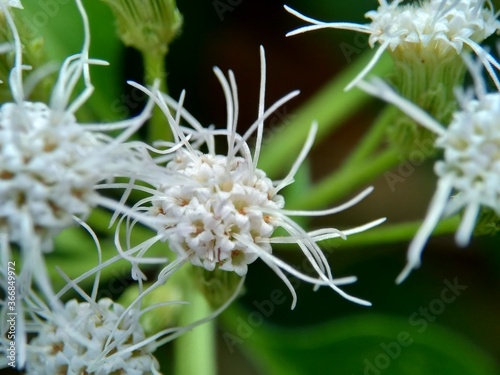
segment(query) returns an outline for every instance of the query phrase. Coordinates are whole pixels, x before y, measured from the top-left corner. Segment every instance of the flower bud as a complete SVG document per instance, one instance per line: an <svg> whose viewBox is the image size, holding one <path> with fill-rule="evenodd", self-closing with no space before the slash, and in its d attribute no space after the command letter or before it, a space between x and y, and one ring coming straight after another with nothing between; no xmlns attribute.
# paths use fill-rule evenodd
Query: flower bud
<svg viewBox="0 0 500 375"><path fill-rule="evenodd" d="M182 24L182 16L176 6L175 0L103 0L112 10L116 20L118 35L125 45L133 47L144 53L156 53L163 56L167 53L169 44L179 32Z"/></svg>

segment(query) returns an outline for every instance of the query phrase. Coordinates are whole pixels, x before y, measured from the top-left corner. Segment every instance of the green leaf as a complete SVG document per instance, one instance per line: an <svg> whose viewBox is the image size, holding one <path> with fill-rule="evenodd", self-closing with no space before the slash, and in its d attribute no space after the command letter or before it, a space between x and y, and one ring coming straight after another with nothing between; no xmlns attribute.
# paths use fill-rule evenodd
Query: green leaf
<svg viewBox="0 0 500 375"><path fill-rule="evenodd" d="M117 119L119 115L114 108L123 87L121 73L121 52L123 48L115 32L114 21L110 10L102 2L92 1L84 4L90 20L91 36L90 57L108 62L111 66L92 66L91 71L91 76L95 91L85 107L85 111L79 111L79 115L86 121L101 121ZM29 1L23 3L25 9L18 13L21 20L20 24L27 28L31 34L42 36L45 41L45 49L50 61L61 63L67 57L80 52L83 44L83 24L74 2L57 2Z"/></svg>
<svg viewBox="0 0 500 375"><path fill-rule="evenodd" d="M413 321L385 315L362 315L337 320L326 324L309 328L289 329L266 327L255 331L246 342L257 359L262 363L268 374L322 375L327 374L368 375L426 375L430 374L451 375L491 375L499 374L493 359L472 343L460 335L435 323L426 325L424 329Z"/></svg>

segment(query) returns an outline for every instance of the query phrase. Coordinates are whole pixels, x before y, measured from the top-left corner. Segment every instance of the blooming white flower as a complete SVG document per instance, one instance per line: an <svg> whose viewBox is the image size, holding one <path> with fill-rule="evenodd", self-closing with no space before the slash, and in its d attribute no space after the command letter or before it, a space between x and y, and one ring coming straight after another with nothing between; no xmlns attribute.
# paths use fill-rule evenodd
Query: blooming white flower
<svg viewBox="0 0 500 375"><path fill-rule="evenodd" d="M102 62L89 59L88 54L90 41L88 19L80 0L75 2L82 16L85 38L81 53L67 58L61 68L48 104L26 100L24 92L23 71L28 69L22 62L22 47L18 31L7 6L0 2L0 6L12 34L15 58L9 81L13 101L0 105L0 237L8 240L0 242L1 263L6 264L10 258L10 249L5 248L10 244L15 244L20 251L20 263L18 267L18 297L21 301L34 281L47 300L54 297L42 254L52 249L52 238L62 230L87 217L92 207L100 205L116 210L119 203L98 194L99 183L118 176L132 176L136 164L142 162L141 147L131 143L124 143L133 132L147 120L151 105L137 118L110 124L79 124L74 114L85 102L94 90L90 82L89 64L102 64ZM75 87L80 80L84 81L85 89L71 101ZM116 139L102 132L124 129ZM23 350L18 350L19 361L21 368L24 361ZM23 313L19 311L19 328L23 325ZM25 338L16 337L19 343L25 342Z"/></svg>
<svg viewBox="0 0 500 375"><path fill-rule="evenodd" d="M233 73L229 71L229 82L218 68L213 69L225 93L227 108L227 125L225 129L204 128L195 118L182 108L183 95L179 103L158 91L151 91L141 88L160 106L169 122L176 140L186 145L174 154L155 159L158 164L166 162L165 167L159 167L155 164L140 177L154 187L141 189L151 195L135 207L139 211L147 211L150 218L141 220L158 232L157 236L132 250L141 254L136 258L128 257L134 262L140 262L140 258L149 247L158 240L167 241L170 247L180 258L211 271L216 269L236 273L243 277L248 271L248 265L260 257L286 283L293 295L292 309L296 301L295 292L284 271L316 286L327 285L349 300L366 305L370 303L345 294L337 285L351 281L355 278L334 279L326 258L316 242L328 238L341 237L364 230L378 224L381 220L344 232L330 228L308 233L292 220L290 216L315 216L332 214L354 205L372 190L367 189L349 202L339 207L323 211L293 211L284 209L285 203L279 192L292 183L295 174L312 146L317 126L313 125L304 147L288 175L282 181L272 181L257 167L261 145L264 120L281 105L299 93L293 91L264 111L265 77L265 61L263 49L261 49L262 70L258 119L252 124L244 135L239 135L236 131L238 112L238 102L237 89ZM298 271L272 254L272 243L297 243L318 274L317 279ZM227 154L217 154L215 150L215 136L225 136L228 148ZM246 140L257 131L255 150L253 156ZM283 228L290 236L273 236L277 228ZM178 125L181 117L191 125L193 129ZM169 112L176 112L175 119Z"/></svg>
<svg viewBox="0 0 500 375"><path fill-rule="evenodd" d="M58 299L70 290L78 293L86 302L80 302L73 298L64 304L60 302L47 306L32 290L24 300L29 317L27 326L32 338L27 348L27 361L24 369L27 375L65 374L72 375L88 374L93 375L123 374L138 375L160 375L158 362L153 354L158 348L200 325L214 319L224 311L240 293L244 283L239 283L227 301L207 316L181 327L170 326L148 336L140 322L144 313L152 314L159 307L186 304L180 301L164 301L143 307L147 295L165 282L166 278L161 278L144 291L142 282L138 283L138 296L130 302L126 307L108 298L97 299L100 273L106 263L100 263L95 269L89 271L72 280L62 273L68 284L56 294ZM88 295L76 284L91 275L95 276L91 295ZM164 318L164 312L159 309L157 315L158 319ZM2 320L0 328L7 324Z"/></svg>
<svg viewBox="0 0 500 375"><path fill-rule="evenodd" d="M500 92L487 93L479 66L468 63L475 82L475 96L459 94L460 109L455 112L449 125L445 127L412 103L403 98L381 81L377 81L374 85L363 82L359 84L361 88L397 106L416 121L438 135L434 146L444 151L442 159L436 162L434 170L438 178L437 188L429 208L426 218L409 247L407 265L396 281L402 282L413 269L419 267L422 251L433 230L441 217L454 215L464 209L464 213L455 238L459 246L468 246L481 206L491 209L500 216L500 127L498 121L500 114Z"/></svg>
<svg viewBox="0 0 500 375"><path fill-rule="evenodd" d="M99 204L115 206L96 192L96 185L101 181L123 175L132 175L134 161L141 161L140 152L133 152L135 145L122 143L149 117L147 111L137 118L111 124L79 124L73 114L86 101L93 91L89 78L88 65L96 62L88 59L89 36L87 18L79 1L77 1L84 20L86 39L82 53L68 58L63 64L49 104L24 100L23 93L21 47L17 39L16 63L11 73L10 86L15 102L1 104L0 112L0 231L9 235L9 241L20 246L26 262L38 262L34 249L51 250L53 236L73 224L75 216L85 219L93 206ZM75 86L83 76L86 88L70 105L70 98ZM127 129L115 139L102 132L117 129ZM11 23L13 34L17 35L15 24Z"/></svg>
<svg viewBox="0 0 500 375"><path fill-rule="evenodd" d="M49 320L39 322L40 328L36 336L31 340L28 348L29 354L26 370L27 375L66 374L83 374L106 375L116 373L125 373L133 375L159 374L159 367L156 359L152 354L152 348L142 344L146 338L143 329L139 323L136 311L130 310L126 313L124 307L108 298L103 298L96 303L80 302L73 299L66 303L63 310L46 316Z"/></svg>
<svg viewBox="0 0 500 375"><path fill-rule="evenodd" d="M421 59L415 60L415 64L433 64L429 60L444 60L447 56L461 54L465 46L467 50L472 50L481 61L500 90L500 83L493 68L500 70L500 64L479 44L500 29L500 23L490 1L486 0L433 0L415 1L408 4L402 4L404 0L397 0L390 2L386 0L380 0L378 9L366 13L365 17L372 21L367 24L360 24L345 22L322 22L305 16L286 6L287 11L312 25L303 27L288 33L287 36L324 28L333 28L351 30L369 34L369 44L373 49L376 44L380 45L371 61L347 87L351 88L369 72L376 63L384 51L388 50L395 59L414 59L417 54Z"/></svg>

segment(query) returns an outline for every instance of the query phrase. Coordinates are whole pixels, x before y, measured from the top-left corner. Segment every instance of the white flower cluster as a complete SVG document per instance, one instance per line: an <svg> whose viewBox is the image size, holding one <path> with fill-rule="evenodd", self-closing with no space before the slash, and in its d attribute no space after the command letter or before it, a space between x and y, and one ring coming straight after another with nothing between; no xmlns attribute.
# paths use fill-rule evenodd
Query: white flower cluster
<svg viewBox="0 0 500 375"><path fill-rule="evenodd" d="M165 179L165 184L159 187L158 192L163 199L152 200L153 212L162 217L162 222L171 223L162 228L160 234L167 238L172 249L181 254L191 248L194 252L190 259L191 263L211 271L217 267L222 270L233 271L242 276L247 273L247 266L260 256L246 244L261 242L271 236L276 226L269 215L265 214L262 210L275 211L282 209L284 205L283 197L277 194L271 181L263 172L248 165L248 161L241 157L229 157L221 155L202 154L199 150L192 154L183 149L177 153L175 158L165 166L171 179ZM271 254L271 244L261 243L260 248Z"/></svg>
<svg viewBox="0 0 500 375"><path fill-rule="evenodd" d="M328 286L349 300L366 305L366 301L350 296L340 289L337 285L353 282L355 278L334 279L328 261L317 244L321 240L340 237L363 231L381 223L383 219L343 232L331 227L308 233L292 220L289 216L311 216L328 215L347 209L365 197L372 189L367 189L349 202L339 207L322 211L292 211L284 209L285 202L279 191L293 182L294 176L313 144L317 126L313 125L302 151L288 175L283 180L273 182L257 166L261 145L264 120L281 105L298 94L293 91L264 111L265 73L265 60L263 47L261 50L261 92L258 118L243 136L236 132L238 107L236 82L231 71L227 80L218 68L214 69L224 91L228 108L226 129L221 130L204 127L182 107L183 95L178 102L156 90L152 91L137 85L160 106L168 120L176 140L185 145L173 154L161 157L139 177L155 188L142 188L149 196L135 207L139 214L147 210L149 216L137 219L158 232L156 237L128 250L126 257L135 264L145 261L142 257L156 240L167 241L170 247L179 257L209 271L217 269L232 272L242 276L247 274L249 264L260 258L286 283L293 296L292 309L296 303L296 292L284 272L288 273L316 286ZM300 272L272 254L272 243L294 243L298 245L317 274L317 278ZM227 139L228 150L226 155L218 154L215 149L217 135ZM246 140L256 131L257 141L253 155ZM283 228L290 236L275 236L277 228ZM181 118L189 123L193 129L180 125ZM199 150L205 146L209 152ZM128 227L130 237L132 227ZM140 254L133 258L132 253Z"/></svg>
<svg viewBox="0 0 500 375"><path fill-rule="evenodd" d="M140 116L111 124L80 124L75 114L93 93L89 65L105 63L89 58L89 23L81 0L74 0L82 16L85 38L81 52L64 60L48 103L33 102L25 92L25 72L30 68L22 64L23 45L9 8L23 8L19 0L0 0L0 7L13 40L0 45L0 52L12 53L15 61L8 80L13 100L0 106L0 278L9 280L6 263L12 258L11 247L19 251L19 265L15 304L19 325L16 333L18 369L30 375L61 374L105 374L158 375L159 365L152 353L160 345L219 314L237 297L251 264L260 259L290 288L293 309L298 299L290 275L317 288L327 286L350 301L366 306L371 303L349 295L338 286L355 282L355 277L335 278L319 242L362 232L383 223L384 218L347 230L328 228L306 231L293 218L331 215L354 206L374 190L369 187L339 207L318 211L288 210L282 190L291 184L313 145L318 126L314 121L302 148L288 174L282 180L272 180L258 166L263 141L264 123L272 113L299 93L295 90L265 109L266 69L264 50L261 46L261 78L257 118L242 135L237 131L239 107L238 90L232 71L227 76L214 67L226 100L227 118L226 127L204 126L183 107L185 92L177 101L159 90L156 84L149 89L133 82L129 84L150 98ZM426 0L404 4L402 0L379 0L379 8L366 14L369 24L327 23L308 18L287 7L289 12L312 24L294 31L288 35L329 27L368 33L370 46L381 45L372 60L352 83L394 104L436 135L435 147L444 151L442 159L434 164L439 184L425 220L410 246L407 265L397 280L402 281L420 262L421 251L441 217L465 211L456 238L460 246L469 243L480 209L485 206L500 216L500 92L490 93L476 68L472 70L477 89L474 97L463 94L459 99L461 108L446 127L382 82L372 84L361 81L386 50L396 59L420 55L418 64L426 64L425 56L460 59L464 50L473 51L499 89L500 83L494 71L500 64L478 44L500 29L500 24L489 0ZM175 302L163 302L142 309L147 295L163 285L177 269L186 264L194 265L204 275L230 275L241 282L214 313L180 329L168 327L147 337L138 320L144 313ZM54 236L75 223L88 229L97 246L98 265L73 279L59 272L68 284L55 294L43 258L53 247ZM138 296L127 308L110 299L96 299L102 269L123 258L132 264L132 277L137 283ZM85 221L97 205L113 211L112 223L117 223L114 242L118 255L104 261L98 238ZM154 147L128 139L147 121L155 103L172 130L173 141L156 141ZM308 263L310 273L295 268L273 253L273 244L297 246ZM139 264L159 264L164 267L147 288ZM1 300L0 352L6 352L7 302ZM149 257L148 250L160 242L159 250L173 250L175 260ZM100 189L117 188L126 190L119 201L101 195ZM93 274L96 278L91 297L77 284ZM62 296L71 288L86 301L61 302ZM141 224L153 230L144 236L132 237ZM129 208L132 189L143 197ZM225 143L223 153L219 152L221 138ZM114 138L108 132L122 131ZM83 92L74 93L83 84Z"/></svg>
<svg viewBox="0 0 500 375"><path fill-rule="evenodd" d="M37 336L30 342L26 373L28 375L66 374L71 375L89 374L100 375L118 374L145 375L159 374L158 369L158 363L151 353L152 349L142 344L146 338L144 332L138 321L137 312L132 310L126 311L124 307L110 299L104 298L93 304L71 300L66 303L63 311L59 311L52 319L42 324Z"/></svg>
<svg viewBox="0 0 500 375"><path fill-rule="evenodd" d="M52 238L62 229L66 228L74 223L73 214L82 217L87 216L93 203L94 186L102 179L102 170L98 169L95 163L87 159L104 146L92 133L85 130L70 113L59 119L55 115L45 103L24 102L20 103L6 103L0 107L0 203L0 219L3 219L2 229L9 233L11 243L22 243L26 235L26 221L30 220L33 227L42 240L44 250L52 250Z"/></svg>
<svg viewBox="0 0 500 375"><path fill-rule="evenodd" d="M490 208L500 217L500 127L498 121L500 114L500 92L487 92L479 67L469 62L470 71L475 81L476 92L474 97L462 94L459 98L461 108L455 112L451 121L447 126L440 124L430 116L412 103L400 96L380 80L372 84L361 82L359 87L397 106L419 123L437 135L434 147L443 150L443 159L436 161L434 170L438 178L438 185L425 220L409 247L407 266L397 279L399 283L405 279L411 270L418 267L424 246L441 217L454 215L465 209L460 225L456 233L456 241L459 246L465 246L469 244L481 207Z"/></svg>
<svg viewBox="0 0 500 375"><path fill-rule="evenodd" d="M102 62L88 59L89 36L88 24L84 22L86 39L82 53L67 58L61 69L48 104L25 100L23 80L22 49L16 27L6 7L4 11L15 40L15 62L9 81L14 102L1 104L0 114L0 231L8 236L10 242L20 247L28 266L31 253L52 250L52 238L62 230L87 217L94 205L102 205L116 210L116 205L98 194L99 184L119 176L126 177L134 176L134 168L139 168L143 158L140 145L124 142L149 118L150 104L139 117L124 121L108 124L79 124L73 113L89 98L93 90L89 77L89 63L102 64ZM83 80L85 85L83 92L70 104L69 101L79 80ZM106 131L124 129L119 137L107 136Z"/></svg>
<svg viewBox="0 0 500 375"><path fill-rule="evenodd" d="M444 133L437 138L435 146L444 150L443 160L436 162L435 171L438 177L444 179L452 176L453 189L459 192L452 200L451 213L461 207L467 206L474 201L476 203L470 208L472 217L476 217L480 206L488 207L496 211L500 216L500 127L498 123L500 116L500 93L494 91L469 100L463 103L464 107L455 113L454 117ZM467 229L457 240L462 245L468 244L471 229Z"/></svg>
<svg viewBox="0 0 500 375"><path fill-rule="evenodd" d="M56 306L58 302L45 263L43 254L53 250L53 239L58 233L76 223L90 229L84 222L94 207L100 205L115 211L123 205L98 193L98 189L106 188L108 182L116 177L133 178L134 172L143 162L143 147L139 144L125 141L148 119L152 103L148 103L143 113L135 118L109 124L80 124L74 114L87 100L93 92L89 70L89 64L105 64L100 61L88 59L89 31L88 19L81 3L77 0L76 4L82 16L85 38L81 53L68 57L62 65L48 104L30 101L25 92L24 72L31 68L22 64L23 45L9 7L21 7L16 1L0 2L0 10L12 37L12 42L6 50L14 55L14 63L9 76L9 87L13 100L0 105L0 265L4 272L13 259L11 245L19 254L15 282L17 304L13 304L17 315L16 342L18 346L17 355L17 365L20 369L25 365L27 336L27 328L31 323L27 303L29 296L36 288L47 305ZM105 134L114 130L123 130L116 138ZM75 95L76 88L79 83L83 83L83 91ZM8 310L4 306L2 316ZM8 285L1 285L3 290Z"/></svg>
<svg viewBox="0 0 500 375"><path fill-rule="evenodd" d="M498 87L500 89L500 83L497 78L493 68L500 70L500 64L478 44L500 30L500 24L490 2L486 0L427 0L403 4L403 0L397 0L390 2L386 0L379 0L379 6L377 10L367 12L365 17L372 21L368 24L358 24L346 22L322 22L305 16L286 6L287 11L312 25L299 28L287 34L289 36L313 30L325 28L333 28L357 31L362 33L369 34L369 44L373 48L376 44L380 45L372 60L367 66L346 88L351 88L368 73L378 60L384 51L388 50L398 59L414 58L416 54L421 58L414 62L424 64L429 62L425 59L438 61L449 55L460 55L463 51L465 46L477 55Z"/></svg>
<svg viewBox="0 0 500 375"><path fill-rule="evenodd" d="M379 9L366 13L365 17L371 20L369 42L372 47L376 44L385 45L392 51L399 49L401 53L413 49L427 49L434 52L437 56L442 58L451 48L455 54L461 54L464 44L469 45L474 49L476 43L482 42L500 29L500 24L491 8L484 8L487 3L483 0L430 0L421 2L417 4L402 4L403 0L393 1L391 3L381 0Z"/></svg>

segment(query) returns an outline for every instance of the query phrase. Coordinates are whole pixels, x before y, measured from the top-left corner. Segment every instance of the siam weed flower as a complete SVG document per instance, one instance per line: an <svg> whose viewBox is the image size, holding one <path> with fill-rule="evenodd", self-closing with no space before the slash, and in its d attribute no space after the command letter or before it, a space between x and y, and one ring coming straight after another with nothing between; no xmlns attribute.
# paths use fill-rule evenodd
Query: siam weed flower
<svg viewBox="0 0 500 375"><path fill-rule="evenodd" d="M328 263L317 242L327 238L341 237L364 230L378 224L381 220L344 232L330 228L306 233L290 216L315 216L332 214L344 210L357 203L372 190L368 189L344 205L328 210L312 212L285 210L285 201L280 191L292 183L295 174L312 146L317 126L313 125L303 149L288 175L282 181L272 181L257 167L265 119L282 104L298 94L293 91L264 111L265 79L265 61L263 49L261 49L262 73L258 118L243 135L237 134L238 104L237 89L233 73L229 71L229 82L218 68L213 69L223 88L227 105L227 125L225 129L205 128L181 106L185 95L177 102L158 91L152 91L142 88L162 109L170 124L176 141L185 145L174 154L156 158L156 163L140 177L153 186L142 190L151 195L134 208L150 216L142 222L157 231L157 236L131 250L140 254L137 258L128 257L134 262L141 262L140 258L155 241L167 241L170 248L182 259L209 272L216 271L231 272L243 277L247 274L250 264L260 257L288 286L293 296L292 309L296 302L296 294L290 282L285 275L286 272L318 287L327 285L349 300L366 305L370 303L345 294L338 286L355 278L334 279ZM312 277L298 271L271 253L273 243L294 243L298 245L317 273L317 277ZM215 149L216 136L223 136L227 142L227 154L218 154ZM251 152L247 140L256 131L255 151ZM288 236L272 236L278 228L284 229ZM182 117L192 128L178 125Z"/></svg>
<svg viewBox="0 0 500 375"><path fill-rule="evenodd" d="M96 190L98 182L133 173L133 164L140 161L140 153L134 151L135 144L122 143L148 118L147 111L137 118L112 124L79 124L74 114L90 96L93 90L89 76L89 63L102 63L88 58L89 38L88 22L81 3L77 0L84 22L86 38L82 53L67 58L61 69L49 103L33 102L24 100L22 74L26 67L22 65L21 47L14 23L9 22L15 40L16 60L10 76L10 87L15 101L0 105L0 232L8 234L9 242L18 244L26 264L39 261L36 249L47 251L52 250L52 238L62 230L75 223L74 217L85 218L93 206L100 204L116 209L115 205L99 195ZM77 83L82 77L86 88L70 104L70 99ZM102 132L117 129L126 129L115 139ZM2 8L10 21L8 9Z"/></svg>
<svg viewBox="0 0 500 375"><path fill-rule="evenodd" d="M14 244L20 251L20 264L17 268L18 299L22 299L31 289L33 280L46 298L51 300L54 296L43 258L43 253L53 250L52 238L62 230L76 223L85 226L83 222L94 206L99 205L116 210L121 204L99 194L97 189L107 187L103 182L118 176L133 176L134 166L141 162L141 146L124 142L134 131L146 121L151 105L137 118L110 124L79 124L74 113L86 102L93 90L89 73L89 64L103 64L102 62L89 59L89 27L87 17L81 2L76 0L84 24L85 40L81 53L69 57L64 61L53 89L49 103L27 101L24 94L23 71L29 68L22 63L22 46L17 29L7 5L0 3L0 7L12 34L15 61L9 77L9 86L14 100L0 105L0 238L8 238L0 243L1 264L6 264L10 258L10 245ZM75 87L82 80L86 88L73 99ZM114 139L103 132L119 129L124 131ZM18 311L20 319L18 333L23 334L22 312ZM21 351L19 362L22 367L23 359ZM18 342L23 342L26 338L17 337Z"/></svg>
<svg viewBox="0 0 500 375"><path fill-rule="evenodd" d="M379 46L370 62L346 88L351 88L369 72L385 51L389 52L394 63L394 69L389 78L401 95L428 112L442 123L449 123L453 112L458 108L453 89L463 84L466 68L461 55L472 52L478 57L499 89L500 83L494 71L500 69L500 64L479 44L500 29L500 25L490 0L428 0L407 2L379 0L379 8L364 15L372 21L365 25L338 22L328 23L320 22L303 16L287 7L288 11L313 25L300 28L287 35L292 35L310 30L325 28L337 28L361 32L369 35L369 45L373 48ZM419 144L434 142L435 135L400 113L394 112L393 119L387 127L387 135L392 144L398 147L402 155L408 155Z"/></svg>
<svg viewBox="0 0 500 375"><path fill-rule="evenodd" d="M371 11L364 16L372 21L364 25L346 22L321 22L305 16L286 6L287 11L312 25L299 28L286 35L294 35L308 31L326 28L333 28L357 31L369 35L369 45L373 48L378 44L380 46L369 64L347 88L352 87L367 74L376 63L384 51L388 50L396 62L410 63L413 68L419 65L428 66L434 69L436 63L441 64L462 53L464 49L473 51L481 61L500 90L500 84L492 68L500 69L500 64L479 44L500 29L500 23L490 1L486 0L425 0L402 5L403 0L397 0L390 2L386 0L379 0L379 6L377 10Z"/></svg>
<svg viewBox="0 0 500 375"><path fill-rule="evenodd" d="M113 374L150 375L160 375L158 362L153 354L158 348L200 325L215 318L230 305L242 290L242 282L236 287L234 292L222 306L205 317L181 327L169 327L147 334L140 321L144 314L155 314L158 320L164 319L164 307L186 304L180 301L162 301L144 307L143 303L160 283L164 283L166 279L159 280L144 291L142 282L138 283L138 296L131 300L126 307L108 298L97 299L100 275L101 270L107 263L100 263L96 267L73 280L62 274L68 283L57 295L58 299L69 290L76 291L86 302L79 302L75 298L65 303L53 304L49 307L32 292L24 300L29 317L28 328L33 337L27 347L27 358L25 370L27 375L70 374L104 375ZM95 277L91 295L87 295L76 283L92 275Z"/></svg>
<svg viewBox="0 0 500 375"><path fill-rule="evenodd" d="M65 374L88 374L103 375L124 373L141 375L150 374L159 374L159 365L152 353L153 349L147 342L144 332L138 321L138 316L134 310L126 311L124 307L108 298L104 298L95 303L79 302L74 299L66 303L63 310L50 314L42 314L46 320L39 322L39 330L36 337L31 340L28 349L29 353L26 370L26 375Z"/></svg>
<svg viewBox="0 0 500 375"><path fill-rule="evenodd" d="M480 66L469 63L470 69L475 82L475 95L463 92L459 96L460 109L455 112L449 125L445 127L412 103L401 97L385 84L378 80L374 85L363 82L359 84L363 89L397 106L415 120L437 135L435 147L443 151L442 159L436 162L434 170L438 178L437 188L424 221L409 247L407 265L396 281L400 282L405 279L411 270L418 267L424 246L441 217L453 215L463 210L463 216L455 238L458 246L466 246L470 241L481 208L492 210L496 215L500 217L500 127L498 121L500 114L500 92L488 93L480 71Z"/></svg>

